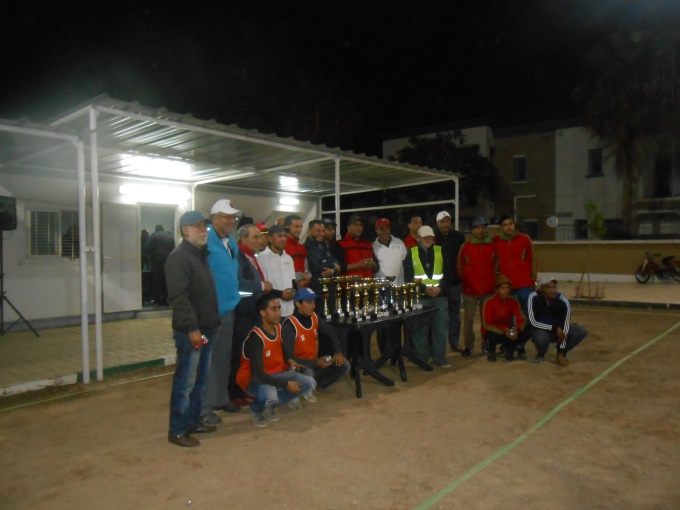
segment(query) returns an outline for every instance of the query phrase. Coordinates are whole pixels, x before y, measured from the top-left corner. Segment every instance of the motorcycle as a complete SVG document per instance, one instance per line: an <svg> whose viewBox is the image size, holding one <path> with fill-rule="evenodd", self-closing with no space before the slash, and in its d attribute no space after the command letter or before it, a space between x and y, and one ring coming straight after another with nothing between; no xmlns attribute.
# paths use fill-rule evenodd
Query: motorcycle
<svg viewBox="0 0 680 510"><path fill-rule="evenodd" d="M648 251L642 265L638 267L635 273L635 277L638 283L643 284L648 282L652 276L656 276L660 280L664 280L671 278L680 283L680 263L671 255L663 258L660 265L654 259L654 257L660 257L662 254L657 254L651 255Z"/></svg>

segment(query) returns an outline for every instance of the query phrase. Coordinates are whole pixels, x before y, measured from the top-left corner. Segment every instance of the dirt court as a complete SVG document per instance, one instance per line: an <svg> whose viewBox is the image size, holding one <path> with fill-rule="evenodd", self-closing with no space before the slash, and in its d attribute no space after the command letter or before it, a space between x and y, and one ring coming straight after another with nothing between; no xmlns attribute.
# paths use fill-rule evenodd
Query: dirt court
<svg viewBox="0 0 680 510"><path fill-rule="evenodd" d="M575 307L571 319L590 328L590 336L570 354L570 368L557 367L552 349L542 366L522 361L489 363L478 355L468 361L451 353L452 368L427 373L407 362L408 383L401 383L395 366L383 366L382 373L398 381L392 389L363 376L363 399L356 399L349 377L319 394L318 403L304 403L302 411L280 410L281 420L263 429L254 428L245 412L224 417L217 433L197 436L203 442L199 448L181 449L166 442L171 376L149 371L99 383L89 392L27 406L27 398L0 401L0 509L181 509L427 509L680 509L680 313ZM131 377L148 379L133 383Z"/></svg>

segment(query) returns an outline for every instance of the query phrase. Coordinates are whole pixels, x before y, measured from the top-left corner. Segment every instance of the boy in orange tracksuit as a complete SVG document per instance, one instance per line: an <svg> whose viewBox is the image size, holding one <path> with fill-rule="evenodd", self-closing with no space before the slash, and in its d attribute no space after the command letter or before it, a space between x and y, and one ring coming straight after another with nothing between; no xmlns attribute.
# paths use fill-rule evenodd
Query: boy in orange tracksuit
<svg viewBox="0 0 680 510"><path fill-rule="evenodd" d="M488 361L496 362L496 344L501 343L504 348L506 361L513 361L518 342L523 345L528 338L525 330L526 319L516 298L510 296L512 282L503 275L498 275L495 280L495 294L484 302L482 310L482 330L488 346Z"/></svg>
<svg viewBox="0 0 680 510"><path fill-rule="evenodd" d="M475 217L470 221L471 237L462 245L458 254L457 263L458 273L462 281L462 296L464 312L464 322L463 327L465 347L461 355L465 357L471 357L474 346L475 338L473 328L474 315L479 305L480 311L485 300L493 293L496 261L496 254L495 245L487 235L487 223L484 217ZM482 337L482 354L487 355L487 348Z"/></svg>

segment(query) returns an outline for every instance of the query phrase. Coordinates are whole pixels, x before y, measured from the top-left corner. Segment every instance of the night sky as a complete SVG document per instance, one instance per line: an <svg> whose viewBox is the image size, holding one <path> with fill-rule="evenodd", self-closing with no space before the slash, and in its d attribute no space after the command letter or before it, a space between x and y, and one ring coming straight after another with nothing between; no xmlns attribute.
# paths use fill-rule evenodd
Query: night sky
<svg viewBox="0 0 680 510"><path fill-rule="evenodd" d="M7 2L0 8L3 79L0 90L0 118L42 120L101 93L152 107L165 106L168 110L282 135L340 144L358 151L378 152L380 134L427 125L487 117L508 125L570 118L580 115L569 95L582 77L582 58L596 44L616 31L680 26L680 0L528 0L421 2L272 2L186 2L171 8L171 2Z"/></svg>

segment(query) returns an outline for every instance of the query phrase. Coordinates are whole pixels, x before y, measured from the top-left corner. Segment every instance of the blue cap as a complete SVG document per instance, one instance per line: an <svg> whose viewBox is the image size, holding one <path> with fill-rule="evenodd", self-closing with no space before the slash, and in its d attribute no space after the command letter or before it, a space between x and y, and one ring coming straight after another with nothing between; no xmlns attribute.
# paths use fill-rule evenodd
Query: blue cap
<svg viewBox="0 0 680 510"><path fill-rule="evenodd" d="M180 227L186 226L186 225L199 222L201 221L205 221L205 217L198 211L187 211L181 216L179 224Z"/></svg>
<svg viewBox="0 0 680 510"><path fill-rule="evenodd" d="M294 299L295 302L299 301L310 300L314 300L317 296L310 288L304 287L305 288L298 289L295 294Z"/></svg>

